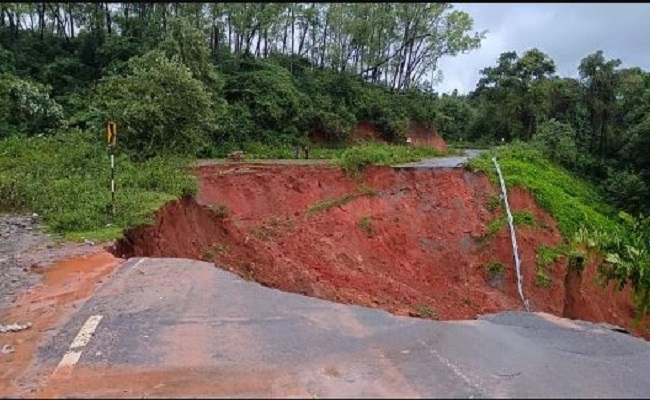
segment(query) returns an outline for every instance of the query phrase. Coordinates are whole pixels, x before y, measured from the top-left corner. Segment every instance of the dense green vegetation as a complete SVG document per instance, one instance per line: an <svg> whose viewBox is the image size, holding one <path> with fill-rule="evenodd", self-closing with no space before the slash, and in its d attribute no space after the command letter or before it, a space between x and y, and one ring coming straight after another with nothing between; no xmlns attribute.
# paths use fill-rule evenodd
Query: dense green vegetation
<svg viewBox="0 0 650 400"><path fill-rule="evenodd" d="M621 68L621 60L608 60L601 51L586 56L579 65L577 79L557 76L553 59L538 49L504 53L482 72L475 90L465 95L435 93L438 59L477 48L485 34L473 32L471 17L448 3L407 4L239 3L1 3L0 8L0 209L30 209L43 215L50 229L73 237L108 238L118 235L121 228L151 221L151 212L166 200L196 189L184 169L194 158L223 157L232 150L243 150L251 158L293 158L293 146L310 144L310 133L317 132L327 143L312 147L311 159L332 159L353 173L370 164L386 165L438 154L434 150L391 145L370 144L349 148L349 140L359 122L374 123L385 142L402 144L409 123L433 124L453 148L471 143L480 148L512 143L473 161L472 167L493 174L490 156L499 156L508 184L529 187L541 205L553 214L568 242L585 241L607 252L602 276L633 284L640 304L650 304L649 230L650 190L650 73L638 68ZM119 212L113 218L109 213L109 172L104 133L108 119L118 122L117 172Z"/></svg>
<svg viewBox="0 0 650 400"><path fill-rule="evenodd" d="M579 69L580 80L555 76L555 64L549 56L533 48L520 56L513 52L504 53L498 58L496 66L485 68L475 90L466 96L458 96L453 100L470 107L474 112L471 122L456 131L441 132L449 138L492 143L509 142L519 140L532 143L550 160L588 180L603 194L610 204L633 214L650 211L650 166L647 155L650 149L650 74L638 68L620 69L620 60L607 60L600 51L587 56L581 61Z"/></svg>
<svg viewBox="0 0 650 400"><path fill-rule="evenodd" d="M530 189L537 202L554 216L558 223L558 227L565 237L572 238L581 227L587 227L611 231L614 223L610 217L616 216L615 210L603 201L593 185L578 178L561 167L546 159L538 149L526 144L520 143L489 151L470 161L470 165L473 169L487 172L495 184L499 185L498 177L491 158L496 156L508 186L522 186Z"/></svg>
<svg viewBox="0 0 650 400"><path fill-rule="evenodd" d="M605 284L612 280L616 281L619 288L629 283L632 287L638 316L645 315L650 308L650 218L642 216L635 218L624 212L617 212L617 208L607 203L595 185L579 178L548 159L539 148L528 143L517 142L507 146L493 149L470 161L470 168L487 173L494 183L498 185L498 179L491 157L497 157L508 186L520 186L530 189L537 202L554 217L565 239L563 244L554 249L542 248L538 249L537 284L542 288L551 284L545 269L560 254L569 258L569 263L586 258L583 247L595 249L602 253L604 261L599 267L600 276ZM492 221L487 231L493 234L503 226L504 217ZM521 216L520 223L528 223L529 218Z"/></svg>
<svg viewBox="0 0 650 400"><path fill-rule="evenodd" d="M343 168L353 173L359 172L365 167L369 165L392 165L414 161L429 157L435 157L441 155L441 152L433 148L425 147L392 146L383 144L373 143L365 143L365 144L348 148L336 158L337 163Z"/></svg>
<svg viewBox="0 0 650 400"><path fill-rule="evenodd" d="M110 172L106 150L98 142L97 138L89 139L86 133L75 131L68 131L44 138L32 137L13 137L0 141L0 209L28 209L44 216L50 230L56 233L63 232L71 239L84 238L91 240L108 240L120 235L123 227L150 223L154 211L167 201L176 198L184 193L194 193L196 189L193 177L182 167L187 164L187 160L170 157L158 157L136 164L123 154L116 157L116 176L119 186L119 196L116 202L117 211L114 218L110 213L111 195L106 183L110 181Z"/></svg>
<svg viewBox="0 0 650 400"><path fill-rule="evenodd" d="M223 157L232 150L243 150L248 158L294 158L293 146L309 144L309 132L319 131L328 142L323 146L311 146L311 159L334 159L345 165L360 157L360 164L410 161L419 155L438 154L431 151L379 145L363 146L356 154L345 149L358 121L374 122L385 140L402 143L408 122L433 123L437 115L430 89L432 81L421 79L439 57L478 47L481 35L471 33L471 18L446 4L414 5L327 4L45 3L21 4L2 3L0 11L0 210L28 209L42 214L51 230L71 237L110 238L119 235L122 228L150 221L152 212L167 200L195 187L185 173L188 162L197 157ZM117 215L110 216L108 152L103 144L106 121L117 121ZM367 15L383 23L369 23Z"/></svg>

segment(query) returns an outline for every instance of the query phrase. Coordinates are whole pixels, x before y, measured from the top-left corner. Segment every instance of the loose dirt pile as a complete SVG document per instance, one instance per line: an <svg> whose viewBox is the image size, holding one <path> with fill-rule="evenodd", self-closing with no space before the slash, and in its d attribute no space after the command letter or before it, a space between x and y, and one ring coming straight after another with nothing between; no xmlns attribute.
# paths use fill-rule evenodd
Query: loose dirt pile
<svg viewBox="0 0 650 400"><path fill-rule="evenodd" d="M475 318L479 314L523 308L516 289L510 236L505 223L493 235L488 232L501 215L498 199L499 192L485 177L462 170L398 170L390 168L369 168L361 179L350 178L337 168L325 166L231 164L199 167L200 188L198 199L187 198L169 203L157 213L155 226L132 230L114 247L115 254L122 256L185 257L214 261L216 265L267 286L287 291L339 302L381 308L400 315L412 315L446 320ZM588 268L582 277L567 276L566 261L558 260L545 269L548 278L542 286L537 280L536 254L539 246L554 246L562 240L552 217L538 207L528 192L516 189L509 194L513 212L528 211L534 218L534 226L519 226L518 233L525 293L535 311L630 327L633 311L628 290L615 294L611 287L603 291L594 281L594 268Z"/></svg>

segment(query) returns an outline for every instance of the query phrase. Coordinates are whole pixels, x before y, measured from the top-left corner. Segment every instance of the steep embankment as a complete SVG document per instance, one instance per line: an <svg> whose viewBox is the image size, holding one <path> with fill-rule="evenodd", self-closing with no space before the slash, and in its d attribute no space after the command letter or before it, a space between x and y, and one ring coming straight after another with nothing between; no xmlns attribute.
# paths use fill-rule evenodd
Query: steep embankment
<svg viewBox="0 0 650 400"><path fill-rule="evenodd" d="M324 166L230 164L200 167L198 171L200 186L198 199L187 198L169 203L157 213L155 226L132 230L116 246L116 253L126 256L185 257L212 260L219 266L270 287L339 302L381 308L397 314L450 319L474 318L478 314L522 308L516 289L509 232L504 222L499 223L498 190L484 175L461 170L397 170L390 168L368 168L361 182L349 178L339 168ZM629 327L633 311L628 291L613 293L610 287L604 292L593 282L594 268L587 268L580 281L567 274L566 263L560 260L545 268L546 281L537 281L536 255L540 246L552 247L562 241L554 220L538 206L527 191L515 188L509 195L513 212L526 216L529 225L519 225L518 238L521 253L525 294L530 300L533 310Z"/></svg>

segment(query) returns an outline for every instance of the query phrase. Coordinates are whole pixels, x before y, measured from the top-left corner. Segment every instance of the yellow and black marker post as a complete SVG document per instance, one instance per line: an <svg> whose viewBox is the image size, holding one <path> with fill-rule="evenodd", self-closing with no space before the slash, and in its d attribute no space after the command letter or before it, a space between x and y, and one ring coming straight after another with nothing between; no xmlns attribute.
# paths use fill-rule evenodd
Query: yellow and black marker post
<svg viewBox="0 0 650 400"><path fill-rule="evenodd" d="M114 149L116 145L117 139L117 124L110 120L107 124L107 143L110 150L111 168L111 212L114 217L115 214L115 191L114 156Z"/></svg>

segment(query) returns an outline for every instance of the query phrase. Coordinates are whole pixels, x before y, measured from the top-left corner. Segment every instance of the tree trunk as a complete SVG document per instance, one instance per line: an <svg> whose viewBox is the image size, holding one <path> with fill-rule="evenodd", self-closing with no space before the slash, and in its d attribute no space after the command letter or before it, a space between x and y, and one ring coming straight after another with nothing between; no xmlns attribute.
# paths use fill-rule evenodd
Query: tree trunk
<svg viewBox="0 0 650 400"><path fill-rule="evenodd" d="M215 25L214 37L215 47L215 57L218 52L220 44L220 34L219 25Z"/></svg>
<svg viewBox="0 0 650 400"><path fill-rule="evenodd" d="M601 161L605 160L604 159L605 146L606 142L607 132L607 111L603 110L601 115L602 115L600 123L600 146L599 150Z"/></svg>
<svg viewBox="0 0 650 400"><path fill-rule="evenodd" d="M231 14L229 11L227 15L228 31L228 40L229 52L232 51L232 39L231 41L232 34L231 15Z"/></svg>
<svg viewBox="0 0 650 400"><path fill-rule="evenodd" d="M295 34L294 27L295 25L294 8L295 3L292 2L291 5L291 54L294 54L295 50L294 43Z"/></svg>
<svg viewBox="0 0 650 400"><path fill-rule="evenodd" d="M309 27L308 23L305 23L303 28L302 33L300 40L298 52L298 55L302 55L303 47L304 49L305 40L308 35L308 31Z"/></svg>
<svg viewBox="0 0 650 400"><path fill-rule="evenodd" d="M324 67L324 61L326 50L326 45L328 30L328 25L327 21L325 21L324 34L323 33L322 47L320 56L320 68Z"/></svg>
<svg viewBox="0 0 650 400"><path fill-rule="evenodd" d="M310 50L311 54L310 58L311 60L311 65L312 69L317 62L316 58L317 36L316 38L317 32L316 26L317 22L317 21L316 17L313 22L313 24L311 34L312 38ZM312 6L315 10L316 6L316 3L312 3Z"/></svg>
<svg viewBox="0 0 650 400"><path fill-rule="evenodd" d="M45 3L41 2L38 13L39 13L40 36L41 42L44 38L45 22Z"/></svg>
<svg viewBox="0 0 650 400"><path fill-rule="evenodd" d="M166 16L167 12L167 4L165 3L163 3L162 14L163 32L166 33L167 31L167 20Z"/></svg>
<svg viewBox="0 0 650 400"><path fill-rule="evenodd" d="M269 44L268 37L268 27L264 32L264 54L263 52L264 58L267 58L268 56L268 48Z"/></svg>
<svg viewBox="0 0 650 400"><path fill-rule="evenodd" d="M282 41L283 50L283 54L286 54L287 52L287 45L288 27L288 21L285 25L284 33Z"/></svg>
<svg viewBox="0 0 650 400"><path fill-rule="evenodd" d="M14 14L8 10L5 10L5 12L7 16L8 17L10 30L14 33L14 37L17 38L18 36L18 30L16 27L14 16Z"/></svg>
<svg viewBox="0 0 650 400"><path fill-rule="evenodd" d="M69 18L70 26L70 36L73 40L75 38L74 29L74 18L72 8L72 4L69 4L68 7Z"/></svg>
<svg viewBox="0 0 650 400"><path fill-rule="evenodd" d="M261 56L260 47L262 40L262 39L261 35L258 35L257 40L256 48L255 53L257 57L259 57Z"/></svg>
<svg viewBox="0 0 650 400"><path fill-rule="evenodd" d="M106 22L107 32L109 36L112 34L112 26L111 28L112 23L111 18L110 11L108 7L108 3L105 3Z"/></svg>

